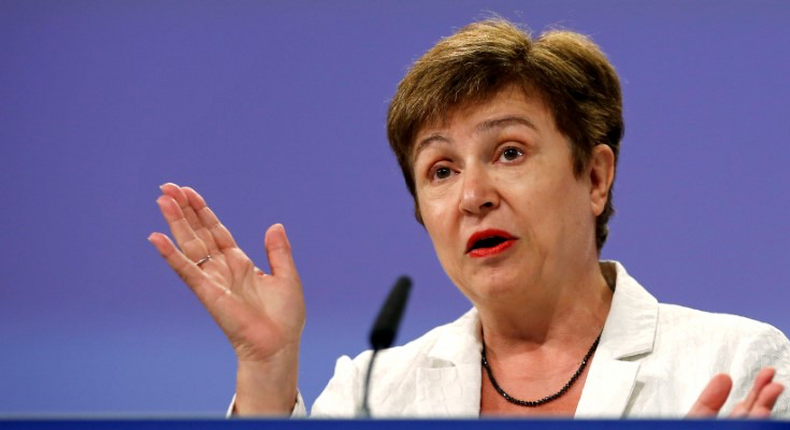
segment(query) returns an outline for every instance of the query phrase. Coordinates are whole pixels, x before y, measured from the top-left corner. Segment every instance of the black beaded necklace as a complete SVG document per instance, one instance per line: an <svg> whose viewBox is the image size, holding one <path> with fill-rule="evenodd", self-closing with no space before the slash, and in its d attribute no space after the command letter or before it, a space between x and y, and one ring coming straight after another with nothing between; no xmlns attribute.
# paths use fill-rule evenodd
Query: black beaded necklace
<svg viewBox="0 0 790 430"><path fill-rule="evenodd" d="M590 358L597 348L601 335L599 334L595 341L584 357L579 367L570 379L559 391L555 393L535 401L528 401L517 399L511 396L501 388L494 377L492 370L487 360L486 355L485 342L483 342L482 357L482 365L486 370L490 381L497 392L507 401L514 404L525 407L535 407L543 405L559 398L565 394L577 380L584 370Z"/></svg>

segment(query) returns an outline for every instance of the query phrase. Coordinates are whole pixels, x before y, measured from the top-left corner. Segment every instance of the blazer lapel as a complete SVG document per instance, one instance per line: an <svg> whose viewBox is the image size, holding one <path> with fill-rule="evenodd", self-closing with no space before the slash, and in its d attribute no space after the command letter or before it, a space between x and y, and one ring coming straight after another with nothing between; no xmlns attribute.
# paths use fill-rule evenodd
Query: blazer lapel
<svg viewBox="0 0 790 430"><path fill-rule="evenodd" d="M477 311L473 309L465 315L465 318L434 345L428 355L432 365L417 369L416 394L417 409L420 416L429 417L479 417L481 382L481 368L480 357L482 345Z"/></svg>
<svg viewBox="0 0 790 430"><path fill-rule="evenodd" d="M634 389L637 374L640 366L638 362L621 361L616 359L608 359L600 360L602 357L595 357L594 361L595 365L591 367L575 414L575 418L606 418L621 417L625 411Z"/></svg>
<svg viewBox="0 0 790 430"><path fill-rule="evenodd" d="M593 359L575 415L579 418L621 417L625 414L632 396L636 394L637 378L640 365L637 356L648 354L652 352L658 321L658 301L632 278L619 263L610 263L604 262L601 267L607 279L616 278L616 286L610 311L605 324L598 349Z"/></svg>

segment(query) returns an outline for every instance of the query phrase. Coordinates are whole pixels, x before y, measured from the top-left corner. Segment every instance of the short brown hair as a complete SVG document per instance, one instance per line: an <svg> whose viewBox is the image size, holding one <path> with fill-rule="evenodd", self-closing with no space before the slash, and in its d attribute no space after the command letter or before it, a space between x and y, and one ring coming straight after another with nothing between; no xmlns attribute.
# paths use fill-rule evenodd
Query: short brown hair
<svg viewBox="0 0 790 430"><path fill-rule="evenodd" d="M624 133L621 90L616 72L603 53L588 37L569 31L548 31L533 41L529 32L498 17L470 24L449 37L443 39L416 61L400 83L389 107L387 125L388 139L401 167L406 184L414 199L416 218L422 223L415 188L412 153L416 133L426 124L445 120L450 111L471 103L484 102L508 85L518 85L527 93L540 97L549 107L558 129L570 141L575 175L581 175L588 163L594 146L604 144L611 148L617 161L619 143ZM607 221L614 212L611 191L603 212L596 219L596 242L599 252L608 236Z"/></svg>

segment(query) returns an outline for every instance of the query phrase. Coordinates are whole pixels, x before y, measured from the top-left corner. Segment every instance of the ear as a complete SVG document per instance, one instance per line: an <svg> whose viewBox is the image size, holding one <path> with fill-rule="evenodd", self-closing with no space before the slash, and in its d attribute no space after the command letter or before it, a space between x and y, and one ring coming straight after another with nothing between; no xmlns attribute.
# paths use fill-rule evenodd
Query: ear
<svg viewBox="0 0 790 430"><path fill-rule="evenodd" d="M603 212L609 197L609 193L614 180L615 170L615 157L613 151L608 145L602 144L598 144L593 149L589 163L590 195L591 207L593 214L597 217Z"/></svg>

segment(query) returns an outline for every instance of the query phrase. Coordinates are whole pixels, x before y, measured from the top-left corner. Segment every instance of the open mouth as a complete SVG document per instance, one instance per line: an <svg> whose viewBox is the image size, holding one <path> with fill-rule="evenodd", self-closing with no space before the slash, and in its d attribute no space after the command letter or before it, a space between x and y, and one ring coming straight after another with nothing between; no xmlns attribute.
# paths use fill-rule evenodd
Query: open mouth
<svg viewBox="0 0 790 430"><path fill-rule="evenodd" d="M485 256L495 254L504 250L514 243L516 238L506 232L499 230L485 230L474 234L470 237L467 243L467 254L474 256Z"/></svg>
<svg viewBox="0 0 790 430"><path fill-rule="evenodd" d="M468 251L472 251L478 249L492 248L497 246L509 239L503 237L495 236L486 238L476 241Z"/></svg>

